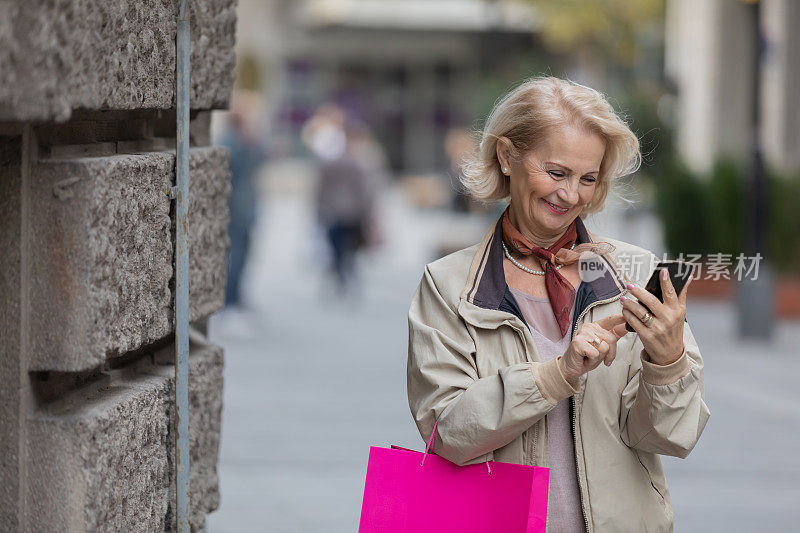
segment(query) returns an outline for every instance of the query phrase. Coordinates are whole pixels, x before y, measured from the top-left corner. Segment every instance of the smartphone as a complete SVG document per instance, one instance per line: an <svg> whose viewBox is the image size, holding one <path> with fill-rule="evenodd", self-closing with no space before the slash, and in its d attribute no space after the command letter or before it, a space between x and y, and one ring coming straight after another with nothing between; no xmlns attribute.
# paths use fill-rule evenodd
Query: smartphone
<svg viewBox="0 0 800 533"><path fill-rule="evenodd" d="M681 261L671 260L659 262L655 270L646 284L645 289L663 302L663 297L659 275L662 269L667 268L669 273L672 284L677 294L679 294L693 274L695 265ZM631 325L626 322L626 330L630 332L634 331ZM638 302L649 312L650 310L642 301Z"/></svg>

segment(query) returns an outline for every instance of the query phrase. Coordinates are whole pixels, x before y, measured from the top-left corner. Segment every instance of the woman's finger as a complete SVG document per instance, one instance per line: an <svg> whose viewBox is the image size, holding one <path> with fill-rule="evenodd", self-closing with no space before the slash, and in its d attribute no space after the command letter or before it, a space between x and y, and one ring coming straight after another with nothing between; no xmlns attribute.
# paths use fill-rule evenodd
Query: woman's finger
<svg viewBox="0 0 800 533"><path fill-rule="evenodd" d="M601 339L597 344L593 339L591 340L587 340L586 343L592 348L592 352L589 357L592 361L603 356L603 351L606 346Z"/></svg>
<svg viewBox="0 0 800 533"><path fill-rule="evenodd" d="M620 299L623 309L626 309L634 314L641 319L645 316L648 311L645 307L638 302L629 297L622 296Z"/></svg>
<svg viewBox="0 0 800 533"><path fill-rule="evenodd" d="M678 297L673 284L669 275L668 269L662 268L659 274L663 298L665 304L671 307L675 305L678 301Z"/></svg>
<svg viewBox="0 0 800 533"><path fill-rule="evenodd" d="M611 330L605 329L593 323L593 329L596 334L602 341L610 346L615 346L619 338L614 332L614 328L612 326ZM619 325L624 325L624 317L620 315L622 323Z"/></svg>
<svg viewBox="0 0 800 533"><path fill-rule="evenodd" d="M689 286L692 282L695 276L690 276L681 291L678 297L679 302L685 307L687 298L687 290Z"/></svg>
<svg viewBox="0 0 800 533"><path fill-rule="evenodd" d="M605 330L609 330L613 329L617 325L625 323L624 317L620 314L616 314L601 319L595 322L589 324L594 324Z"/></svg>
<svg viewBox="0 0 800 533"><path fill-rule="evenodd" d="M627 309L623 309L623 315L628 323L641 338L643 333L647 335L647 328L639 318L633 313Z"/></svg>
<svg viewBox="0 0 800 533"><path fill-rule="evenodd" d="M634 295L639 301L650 309L651 314L657 317L662 317L667 314L665 305L655 296L644 288L634 284L628 284L627 287L630 293Z"/></svg>
<svg viewBox="0 0 800 533"><path fill-rule="evenodd" d="M604 363L607 367L611 365L616 356L616 343L617 337L613 333L607 332L614 338L610 343L605 340L602 341L604 346L608 346L607 350L603 352L604 357L603 358Z"/></svg>
<svg viewBox="0 0 800 533"><path fill-rule="evenodd" d="M603 346L601 342L596 343L601 347L594 346L592 343L596 337L602 339L597 333L597 326L591 323L586 323L581 329L576 337L581 343L586 343L593 347L595 352L597 353L593 355L599 355L599 352Z"/></svg>
<svg viewBox="0 0 800 533"><path fill-rule="evenodd" d="M603 358L605 366L610 366L616 356L617 340L618 342L619 336L613 331L615 327L611 327L611 331L604 329L596 325L595 330L597 337L601 339L603 349L599 350ZM617 326L622 326L624 329L624 325L621 324Z"/></svg>
<svg viewBox="0 0 800 533"><path fill-rule="evenodd" d="M622 338L623 337L630 332L626 330L625 324L620 324L622 325L615 326L612 330L612 331L618 339Z"/></svg>
<svg viewBox="0 0 800 533"><path fill-rule="evenodd" d="M599 335L597 335L589 342L598 349L598 356L603 356L609 352L610 348L610 344L603 338Z"/></svg>
<svg viewBox="0 0 800 533"><path fill-rule="evenodd" d="M592 361L600 356L599 350L586 339L584 338L579 340L578 347L578 353L583 356L584 360L588 359Z"/></svg>
<svg viewBox="0 0 800 533"><path fill-rule="evenodd" d="M617 337L611 332L602 328L595 323L588 323L581 327L580 333L576 338L579 342L581 347L580 349L584 354L584 359L583 363L587 371L595 368L603 361L608 367L616 356L616 343ZM620 319L624 321L623 315L618 315Z"/></svg>
<svg viewBox="0 0 800 533"><path fill-rule="evenodd" d="M616 346L612 345L607 354L605 355L604 360L604 364L607 366L611 366L616 356Z"/></svg>

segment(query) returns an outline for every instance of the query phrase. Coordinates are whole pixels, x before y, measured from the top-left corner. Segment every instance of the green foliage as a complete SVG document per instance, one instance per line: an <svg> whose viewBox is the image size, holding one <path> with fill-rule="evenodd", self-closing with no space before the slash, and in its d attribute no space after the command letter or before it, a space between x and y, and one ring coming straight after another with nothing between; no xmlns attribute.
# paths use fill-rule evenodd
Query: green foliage
<svg viewBox="0 0 800 533"><path fill-rule="evenodd" d="M642 167L643 174L653 177L660 176L671 163L673 151L673 141L672 130L664 124L656 111L659 100L663 94L660 88L646 84L635 85L627 84L609 91L609 99L615 110L623 116L639 139L641 151L643 156Z"/></svg>
<svg viewBox="0 0 800 533"><path fill-rule="evenodd" d="M797 272L800 268L800 175L789 177L781 177L770 174L768 194L769 198L768 219L768 246L769 258L779 271L792 271Z"/></svg>
<svg viewBox="0 0 800 533"><path fill-rule="evenodd" d="M711 240L708 204L709 204L708 191L704 184L683 165L674 160L668 168L656 177L656 208L663 225L665 245L669 253L675 256L681 253L697 253L704 254L711 251Z"/></svg>
<svg viewBox="0 0 800 533"><path fill-rule="evenodd" d="M548 66L547 58L540 52L534 51L527 51L501 56L489 69L489 74L484 76L479 80L474 116L481 117L481 121L488 117L496 102L500 97L530 77L545 75L559 75L553 73ZM484 127L481 122L475 127Z"/></svg>
<svg viewBox="0 0 800 533"><path fill-rule="evenodd" d="M593 50L620 65L630 67L636 65L642 58L641 34L648 29L660 28L663 24L665 0L529 0L540 14L543 25L541 31L543 39L553 50L563 52L579 50Z"/></svg>
<svg viewBox="0 0 800 533"><path fill-rule="evenodd" d="M653 176L656 188L656 208L663 226L665 246L670 254L676 256L682 253L726 253L735 256L745 251L748 224L747 215L747 204L749 192L748 175L742 166L730 160L721 160L714 167L710 176L694 174L681 164L673 160ZM767 245L766 256L779 272L800 271L800 176L788 178L769 174L768 178L767 233Z"/></svg>
<svg viewBox="0 0 800 533"><path fill-rule="evenodd" d="M708 184L708 193L709 201L711 246L714 252L726 253L736 255L744 249L745 240L746 216L745 217L747 179L742 167L733 161L725 159L719 161L714 168Z"/></svg>

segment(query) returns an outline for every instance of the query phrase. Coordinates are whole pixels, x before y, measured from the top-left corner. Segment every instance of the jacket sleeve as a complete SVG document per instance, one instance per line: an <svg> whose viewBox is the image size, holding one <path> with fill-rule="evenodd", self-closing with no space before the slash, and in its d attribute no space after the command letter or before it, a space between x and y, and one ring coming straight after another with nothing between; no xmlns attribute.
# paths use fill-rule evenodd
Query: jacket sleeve
<svg viewBox="0 0 800 533"><path fill-rule="evenodd" d="M629 381L623 391L621 399L620 421L621 437L625 445L642 451L685 458L697 443L710 415L704 399L703 363L697 344L687 322L684 326L684 338L685 350L680 359L670 365L660 366L649 361L638 337L631 347L642 355L634 356L629 372Z"/></svg>
<svg viewBox="0 0 800 533"><path fill-rule="evenodd" d="M427 441L437 418L438 422L434 448L437 454L459 465L481 462L493 458L492 451L509 443L555 407L556 400L578 392L560 374L555 363L520 363L502 368L495 374L479 378L475 357L491 357L491 354L475 354L475 344L464 322L442 297L435 284L430 272L427 268L412 302L409 314L409 345L407 377L409 406L423 440ZM548 392L543 393L537 382Z"/></svg>

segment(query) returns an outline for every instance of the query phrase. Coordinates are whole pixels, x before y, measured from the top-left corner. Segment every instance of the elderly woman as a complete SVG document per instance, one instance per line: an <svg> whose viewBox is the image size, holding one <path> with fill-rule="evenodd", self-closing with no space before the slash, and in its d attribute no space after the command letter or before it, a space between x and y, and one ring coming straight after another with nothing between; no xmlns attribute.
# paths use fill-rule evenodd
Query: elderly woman
<svg viewBox="0 0 800 533"><path fill-rule="evenodd" d="M673 511L659 454L686 457L696 444L710 415L704 400L703 363L695 340L685 319L686 289L677 295L664 269L660 274L664 303L642 288L658 264L653 253L630 244L590 234L581 219L601 210L615 179L636 170L640 160L638 139L599 92L568 81L550 77L530 79L499 100L485 126L478 152L466 167L464 181L472 196L481 200L511 199L508 208L479 243L427 265L409 311L408 395L411 410L423 438L428 439L437 420L435 451L460 466L489 460L550 467L548 532L644 532L673 530ZM588 256L599 269L580 269ZM625 331L626 321L636 332Z"/></svg>

